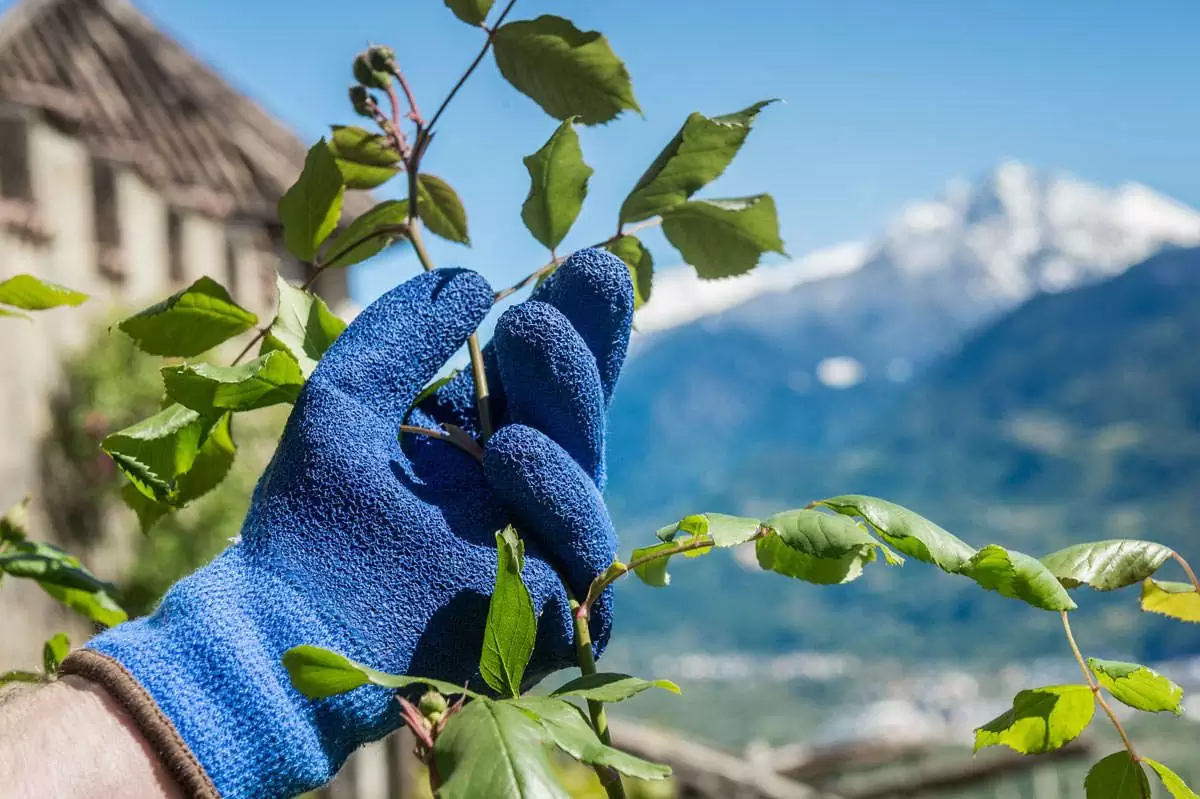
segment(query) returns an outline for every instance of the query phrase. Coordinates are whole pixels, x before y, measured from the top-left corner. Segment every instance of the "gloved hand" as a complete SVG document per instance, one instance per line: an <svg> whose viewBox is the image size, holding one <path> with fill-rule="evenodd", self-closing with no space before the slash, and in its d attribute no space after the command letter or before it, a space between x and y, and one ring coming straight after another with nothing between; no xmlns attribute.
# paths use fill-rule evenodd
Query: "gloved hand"
<svg viewBox="0 0 1200 799"><path fill-rule="evenodd" d="M356 746L394 730L401 721L392 692L369 685L324 701L310 701L292 687L279 658L299 643L323 646L383 671L434 677L459 683L476 676L483 629L497 562L494 534L511 521L527 542L524 577L539 617L537 646L528 670L532 681L573 662L572 623L560 573L578 597L613 560L617 543L600 494L604 473L604 414L627 347L634 298L625 265L608 253L592 250L573 255L528 301L503 313L487 356L498 429L487 443L483 463L445 442L405 435L401 447L396 431L414 398L485 317L493 301L490 287L469 270L440 270L414 278L367 307L326 353L296 403L277 452L257 488L240 542L171 589L153 615L108 630L70 658L64 669L100 681L123 702L191 795L258 798L291 796L327 782ZM435 427L440 420L477 430L468 371L410 416L408 424ZM612 623L608 596L593 608L591 635L602 647Z"/></svg>

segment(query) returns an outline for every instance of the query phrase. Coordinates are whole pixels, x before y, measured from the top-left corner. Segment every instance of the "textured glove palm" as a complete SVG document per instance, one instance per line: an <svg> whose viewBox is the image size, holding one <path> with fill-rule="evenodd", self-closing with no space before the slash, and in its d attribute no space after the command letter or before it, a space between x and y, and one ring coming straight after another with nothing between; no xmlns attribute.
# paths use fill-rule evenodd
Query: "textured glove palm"
<svg viewBox="0 0 1200 799"><path fill-rule="evenodd" d="M625 266L606 252L586 251L574 256L526 302L504 313L486 357L498 430L487 444L483 464L445 442L408 436L397 442L397 428L421 389L482 321L492 304L492 291L476 273L452 269L423 274L385 295L361 314L329 350L298 399L275 457L260 482L239 543L170 590L154 615L119 626L94 639L88 647L115 660L143 686L176 729L222 797L288 797L327 782L356 746L390 732L401 722L390 692L370 686L328 700L310 701L293 689L279 661L283 652L298 644L324 645L380 670L462 681L476 677L487 603L496 572L495 532L509 522L517 525L528 545L524 576L539 616L538 643L528 673L533 681L572 662L572 628L563 578L578 596L615 556L615 537L600 494L604 478L604 412L627 347L633 300ZM472 379L464 373L412 412L409 424L432 426L446 421L476 432ZM609 596L592 613L592 635L601 647L612 624Z"/></svg>

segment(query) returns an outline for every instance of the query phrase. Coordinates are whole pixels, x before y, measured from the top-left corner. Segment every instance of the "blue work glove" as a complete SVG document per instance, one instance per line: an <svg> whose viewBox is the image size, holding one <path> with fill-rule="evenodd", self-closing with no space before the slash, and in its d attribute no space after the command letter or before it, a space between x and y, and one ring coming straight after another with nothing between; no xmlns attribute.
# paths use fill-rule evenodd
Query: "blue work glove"
<svg viewBox="0 0 1200 799"><path fill-rule="evenodd" d="M326 353L297 401L275 456L257 487L240 542L169 591L154 614L104 632L68 661L65 670L100 681L125 705L190 796L289 797L328 782L354 748L398 728L401 719L392 692L372 686L316 702L294 690L280 661L285 650L304 643L329 648L382 671L434 677L458 683L476 679L488 600L496 576L495 532L512 522L526 540L525 579L539 617L538 642L528 671L532 681L573 662L572 621L560 574L578 597L615 556L616 540L603 501L605 410L626 351L634 303L625 264L604 251L589 250L574 255L526 301L502 314L487 356L498 428L487 444L482 463L447 442L405 435L398 444L397 429L416 396L483 320L492 304L492 290L478 274L460 269L421 274L366 308ZM433 427L442 421L477 430L468 374L455 380L407 419L409 424ZM601 647L612 625L610 596L593 609L591 633Z"/></svg>

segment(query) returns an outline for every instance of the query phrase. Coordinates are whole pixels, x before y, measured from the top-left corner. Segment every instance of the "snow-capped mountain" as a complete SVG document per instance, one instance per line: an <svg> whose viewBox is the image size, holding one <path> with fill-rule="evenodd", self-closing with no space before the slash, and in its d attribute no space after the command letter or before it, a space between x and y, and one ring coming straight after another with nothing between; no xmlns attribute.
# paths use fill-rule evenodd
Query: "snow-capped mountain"
<svg viewBox="0 0 1200 799"><path fill-rule="evenodd" d="M1009 162L998 167L975 186L959 180L949 184L940 199L913 203L900 211L875 241L841 245L817 251L789 264L762 268L744 277L721 281L700 282L687 268L665 271L657 281L654 298L638 317L638 330L650 334L700 320L725 328L733 326L790 335L795 331L783 320L819 318L840 327L839 319L879 326L881 334L901 345L889 358L924 360L954 341L962 331L1043 291L1058 291L1116 274L1167 245L1191 246L1200 243L1200 213L1135 182L1108 189L1063 175L1043 175L1023 163ZM892 376L908 374L905 365L892 363ZM917 317L896 328L897 316ZM858 355L830 351L829 357Z"/></svg>
<svg viewBox="0 0 1200 799"><path fill-rule="evenodd" d="M1060 291L1115 275L1164 247L1200 245L1200 213L1136 183L1107 189L1064 176L1043 175L1020 163L1005 163L976 184L951 183L939 200L917 202L901 210L874 241L826 249L786 265L762 268L742 278L701 284L686 272L665 272L656 282L653 300L638 314L639 342L623 376L612 412L612 505L626 521L661 521L676 512L690 512L697 492L716 490L728 480L722 469L775 447L830 449L888 406L898 389L937 356L955 349L967 334L1037 293Z"/></svg>

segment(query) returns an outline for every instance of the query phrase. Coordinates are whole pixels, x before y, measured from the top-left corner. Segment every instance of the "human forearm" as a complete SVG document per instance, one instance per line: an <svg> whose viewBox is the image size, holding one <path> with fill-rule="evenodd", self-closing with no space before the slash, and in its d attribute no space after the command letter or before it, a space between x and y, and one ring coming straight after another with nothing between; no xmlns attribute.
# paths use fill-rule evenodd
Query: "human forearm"
<svg viewBox="0 0 1200 799"><path fill-rule="evenodd" d="M149 799L179 799L180 795L158 758L138 732L129 716L100 687L79 678L68 676L51 685L19 691L0 700L0 793L6 799L70 799L102 796L111 799L134 797Z"/></svg>

